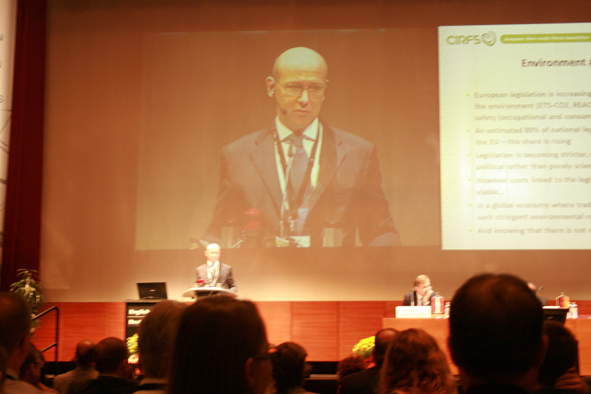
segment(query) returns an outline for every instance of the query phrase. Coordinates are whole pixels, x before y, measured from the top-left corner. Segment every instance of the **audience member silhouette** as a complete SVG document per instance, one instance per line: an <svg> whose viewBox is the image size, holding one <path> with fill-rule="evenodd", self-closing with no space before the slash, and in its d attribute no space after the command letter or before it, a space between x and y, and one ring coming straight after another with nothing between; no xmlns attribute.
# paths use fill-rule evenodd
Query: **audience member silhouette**
<svg viewBox="0 0 591 394"><path fill-rule="evenodd" d="M456 382L451 373L445 355L440 349L435 339L423 330L419 329L408 329L397 334L389 345L381 371L380 384L380 394L429 394L433 393L448 394L456 394Z"/></svg>
<svg viewBox="0 0 591 394"><path fill-rule="evenodd" d="M453 361L459 368L464 394L493 393L531 393L535 390L538 372L545 352L545 342L543 338L543 318L542 307L535 295L528 287L526 282L515 276L506 274L481 274L471 278L457 290L451 302L448 344Z"/></svg>
<svg viewBox="0 0 591 394"><path fill-rule="evenodd" d="M169 385L169 394L184 394L188 393L201 394L265 394L271 382L272 369L265 327L256 307L253 303L222 296L201 299L187 308L181 317L173 351L173 357Z"/></svg>
<svg viewBox="0 0 591 394"><path fill-rule="evenodd" d="M130 394L136 389L137 384L131 380L133 373L133 368L128 362L129 352L125 342L119 338L113 337L109 337L102 340L95 346L94 353L94 362L99 375L96 379L90 381L80 392L84 394Z"/></svg>
<svg viewBox="0 0 591 394"><path fill-rule="evenodd" d="M391 341L397 333L395 329L387 328L379 331L375 334L375 343L373 355L375 366L360 372L354 373L344 377L341 382L341 394L378 394L378 389L379 375L387 348Z"/></svg>
<svg viewBox="0 0 591 394"><path fill-rule="evenodd" d="M29 343L29 351L27 357L21 366L20 371L20 380L28 383L42 391L48 393L57 393L54 389L50 388L43 383L44 377L43 368L45 364L45 360L43 356L33 343Z"/></svg>
<svg viewBox="0 0 591 394"><path fill-rule="evenodd" d="M311 367L306 362L307 353L305 349L297 343L291 342L286 342L277 346L275 351L271 354L271 360L273 368L273 376L275 383L276 394L292 394L296 393L307 394L309 392L303 388L304 380L309 374Z"/></svg>
<svg viewBox="0 0 591 394"><path fill-rule="evenodd" d="M157 303L147 315L141 321L138 332L138 343L140 367L144 376L136 393L145 394L156 394L165 392L167 381L167 374L171 361L175 335L178 328L178 322L182 313L187 306L176 301L166 300Z"/></svg>
<svg viewBox="0 0 591 394"><path fill-rule="evenodd" d="M363 358L357 355L352 355L341 360L337 365L337 380L339 384L343 377L367 369L367 364Z"/></svg>
<svg viewBox="0 0 591 394"><path fill-rule="evenodd" d="M56 376L53 381L53 387L60 394L77 394L89 381L97 378L99 374L94 367L93 359L95 343L89 340L84 340L79 342L76 346L75 359L76 367L72 370Z"/></svg>
<svg viewBox="0 0 591 394"><path fill-rule="evenodd" d="M3 387L3 394L23 393L26 394L38 394L42 392L35 387L23 381L19 381L19 371L28 354L29 350L31 323L31 314L30 309L22 296L13 292L0 292L0 346L4 348L6 352L6 375Z"/></svg>
<svg viewBox="0 0 591 394"><path fill-rule="evenodd" d="M544 321L544 332L548 341L547 350L542 364L539 371L538 380L538 388L535 394L585 394L589 392L589 389L578 374L576 370L577 360L578 354L576 341L571 332L560 323L553 321Z"/></svg>

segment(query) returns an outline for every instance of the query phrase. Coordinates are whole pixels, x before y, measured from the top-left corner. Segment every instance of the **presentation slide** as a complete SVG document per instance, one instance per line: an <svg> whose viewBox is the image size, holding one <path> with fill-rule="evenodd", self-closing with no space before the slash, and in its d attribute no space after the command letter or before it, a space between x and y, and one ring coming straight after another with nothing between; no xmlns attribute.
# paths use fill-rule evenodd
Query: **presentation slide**
<svg viewBox="0 0 591 394"><path fill-rule="evenodd" d="M449 250L514 249L591 249L591 23L571 24L494 25L484 26L440 26L438 34L439 58L441 170L442 247Z"/></svg>
<svg viewBox="0 0 591 394"><path fill-rule="evenodd" d="M261 32L158 33L145 35L142 61L141 140L139 151L136 250L153 250L199 248L206 242L217 242L224 248L273 247L429 246L440 245L439 181L436 29L410 29L406 28ZM310 173L311 186L302 191L299 202L285 184L287 170L292 158L278 154L275 144L285 145L275 134L277 116L289 117L288 109L311 110L318 114L320 131L315 157ZM324 58L328 68L323 96L286 96L283 86L289 81L276 74L278 85L269 92L264 82L271 78L274 61L287 50L299 47L310 48ZM301 83L302 75L294 71L290 83Z"/></svg>

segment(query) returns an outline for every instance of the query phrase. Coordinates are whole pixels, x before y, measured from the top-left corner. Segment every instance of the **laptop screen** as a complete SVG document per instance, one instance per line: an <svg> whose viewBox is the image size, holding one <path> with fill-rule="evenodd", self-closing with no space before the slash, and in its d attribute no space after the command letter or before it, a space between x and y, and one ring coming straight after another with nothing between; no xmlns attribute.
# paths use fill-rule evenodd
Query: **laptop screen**
<svg viewBox="0 0 591 394"><path fill-rule="evenodd" d="M138 290L140 299L167 299L166 282L152 282L148 283L137 283Z"/></svg>

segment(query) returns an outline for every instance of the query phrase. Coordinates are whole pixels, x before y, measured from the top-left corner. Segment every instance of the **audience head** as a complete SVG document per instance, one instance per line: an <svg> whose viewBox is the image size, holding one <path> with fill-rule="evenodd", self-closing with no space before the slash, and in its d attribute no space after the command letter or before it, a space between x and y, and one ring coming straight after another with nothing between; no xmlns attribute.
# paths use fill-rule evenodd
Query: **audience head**
<svg viewBox="0 0 591 394"><path fill-rule="evenodd" d="M571 368L575 366L577 362L577 344L575 339L571 332L560 323L552 321L546 321L544 324L544 331L548 341L547 350L542 364L539 371L538 383L549 388L553 387L557 380Z"/></svg>
<svg viewBox="0 0 591 394"><path fill-rule="evenodd" d="M215 296L200 300L187 308L181 317L174 346L171 372L169 380L169 394L197 393L218 394L264 394L271 382L272 368L269 355L269 347L263 322L255 305L249 301L243 301L223 296Z"/></svg>
<svg viewBox="0 0 591 394"><path fill-rule="evenodd" d="M273 378L275 379L276 391L277 394L285 394L294 389L301 387L307 374L309 373L310 367L305 361L307 354L305 349L297 343L291 342L285 342L276 347L276 351L272 354L271 359L273 367Z"/></svg>
<svg viewBox="0 0 591 394"><path fill-rule="evenodd" d="M35 346L33 343L29 343L29 350L27 356L21 366L19 376L21 381L25 381L35 386L41 381L42 375L42 369L45 362L44 358L39 350Z"/></svg>
<svg viewBox="0 0 591 394"><path fill-rule="evenodd" d="M337 366L337 380L340 381L343 377L353 373L361 371L366 369L367 365L365 361L360 356L356 355L351 356L347 357L340 361Z"/></svg>
<svg viewBox="0 0 591 394"><path fill-rule="evenodd" d="M158 302L147 315L142 320L139 327L138 336L138 345L141 368L146 377L163 379L170 365L173 344L180 317L186 306L178 302L170 300Z"/></svg>
<svg viewBox="0 0 591 394"><path fill-rule="evenodd" d="M93 366L94 349L96 345L95 343L89 340L85 340L78 343L76 347L76 361L77 365L85 367L89 367Z"/></svg>
<svg viewBox="0 0 591 394"><path fill-rule="evenodd" d="M15 370L18 370L27 356L29 349L29 335L31 327L31 312L24 298L19 294L12 292L0 292L0 346L5 349L7 358L7 366Z"/></svg>
<svg viewBox="0 0 591 394"><path fill-rule="evenodd" d="M379 331L375 334L375 344L373 352L374 361L378 366L383 362L388 346L392 340L398 332L397 330L390 328L386 328Z"/></svg>
<svg viewBox="0 0 591 394"><path fill-rule="evenodd" d="M94 348L94 360L96 370L102 375L114 375L123 378L131 378L132 374L132 370L128 363L129 352L125 342L119 338L113 337L109 337L100 341Z"/></svg>
<svg viewBox="0 0 591 394"><path fill-rule="evenodd" d="M382 393L388 393L398 390L416 393L456 393L455 382L450 372L445 355L440 349L436 341L422 329L408 329L397 334L389 346L381 371L380 388Z"/></svg>
<svg viewBox="0 0 591 394"><path fill-rule="evenodd" d="M469 376L474 382L511 384L529 388L532 379L542 359L545 346L542 333L543 321L542 307L536 296L528 287L526 282L514 276L506 274L482 274L473 277L463 284L456 292L452 300L449 322L450 327L449 346L453 360L460 369L463 381Z"/></svg>

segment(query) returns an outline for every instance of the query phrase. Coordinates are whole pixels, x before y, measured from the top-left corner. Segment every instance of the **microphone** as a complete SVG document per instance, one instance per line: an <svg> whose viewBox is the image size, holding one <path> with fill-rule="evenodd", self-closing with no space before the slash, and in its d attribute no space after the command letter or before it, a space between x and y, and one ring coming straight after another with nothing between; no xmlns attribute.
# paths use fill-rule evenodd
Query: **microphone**
<svg viewBox="0 0 591 394"><path fill-rule="evenodd" d="M411 290L411 305L409 306L415 306L416 291L413 287Z"/></svg>
<svg viewBox="0 0 591 394"><path fill-rule="evenodd" d="M539 293L543 288L544 290L544 286L542 285L540 286L539 286L536 292L536 294L540 294Z"/></svg>

